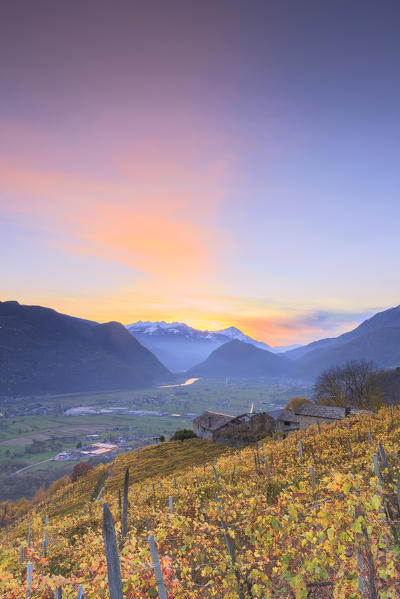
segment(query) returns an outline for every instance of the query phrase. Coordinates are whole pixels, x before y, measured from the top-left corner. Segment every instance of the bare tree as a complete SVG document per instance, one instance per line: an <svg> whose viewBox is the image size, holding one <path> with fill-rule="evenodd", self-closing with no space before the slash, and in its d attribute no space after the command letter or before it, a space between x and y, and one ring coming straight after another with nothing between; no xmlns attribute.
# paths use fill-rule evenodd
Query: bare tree
<svg viewBox="0 0 400 599"><path fill-rule="evenodd" d="M321 404L325 404L343 406L349 406L367 409L378 407L381 403L381 393L377 381L377 376L378 372L372 362L362 360L348 362L342 366L331 367L323 371L317 379L314 388L314 399Z"/></svg>

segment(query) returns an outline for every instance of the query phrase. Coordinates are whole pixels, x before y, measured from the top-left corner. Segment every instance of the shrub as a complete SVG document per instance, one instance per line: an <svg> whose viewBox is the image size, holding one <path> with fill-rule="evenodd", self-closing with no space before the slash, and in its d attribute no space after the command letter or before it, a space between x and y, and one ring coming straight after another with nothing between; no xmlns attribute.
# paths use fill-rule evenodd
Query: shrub
<svg viewBox="0 0 400 599"><path fill-rule="evenodd" d="M182 429L175 431L175 432L171 437L170 441L183 441L187 439L195 438L198 436L190 429Z"/></svg>
<svg viewBox="0 0 400 599"><path fill-rule="evenodd" d="M290 410L296 411L297 410L305 403L311 404L312 403L309 399L295 396L291 399L286 406L285 409Z"/></svg>
<svg viewBox="0 0 400 599"><path fill-rule="evenodd" d="M92 469L93 471L94 466L85 462L80 462L75 465L71 474L71 482L75 482L79 477L86 476Z"/></svg>

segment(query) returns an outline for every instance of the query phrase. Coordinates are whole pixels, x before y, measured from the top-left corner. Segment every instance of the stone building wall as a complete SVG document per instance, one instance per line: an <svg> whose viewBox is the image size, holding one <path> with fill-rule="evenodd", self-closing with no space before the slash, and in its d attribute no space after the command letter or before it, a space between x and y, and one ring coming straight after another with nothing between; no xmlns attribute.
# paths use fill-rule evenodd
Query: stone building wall
<svg viewBox="0 0 400 599"><path fill-rule="evenodd" d="M332 423L336 420L331 418L326 418L311 416L307 416L299 414L299 426L300 430L305 430L310 426L318 423L323 424L328 424Z"/></svg>

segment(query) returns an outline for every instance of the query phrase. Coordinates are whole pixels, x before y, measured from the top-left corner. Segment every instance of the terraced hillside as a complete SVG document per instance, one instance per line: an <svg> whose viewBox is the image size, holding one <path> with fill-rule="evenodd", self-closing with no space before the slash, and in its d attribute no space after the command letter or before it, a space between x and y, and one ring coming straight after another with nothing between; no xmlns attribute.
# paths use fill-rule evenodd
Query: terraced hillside
<svg viewBox="0 0 400 599"><path fill-rule="evenodd" d="M26 562L21 563L21 547L25 547L25 558L33 564L31 598L50 599L61 586L64 599L76 598L80 584L86 598L109 598L106 561L102 533L103 501L108 503L116 525L117 539L121 532L118 494L126 468L130 467L128 530L120 552L123 592L125 598L157 597L158 593L147 535L155 536L169 599L241 597L245 598L370 598L393 599L399 597L400 580L398 479L399 469L400 410L385 408L375 415L348 419L335 426L313 427L281 441L270 439L256 447L224 452L224 447L197 440L180 443L168 443L120 457L113 466L97 468L86 478L59 491L3 535L0 557L0 592L5 599L24 597L26 590ZM49 515L47 556L42 557L42 541L46 533L45 515ZM27 547L29 522L31 526L31 547ZM95 500L103 486L101 499Z"/></svg>

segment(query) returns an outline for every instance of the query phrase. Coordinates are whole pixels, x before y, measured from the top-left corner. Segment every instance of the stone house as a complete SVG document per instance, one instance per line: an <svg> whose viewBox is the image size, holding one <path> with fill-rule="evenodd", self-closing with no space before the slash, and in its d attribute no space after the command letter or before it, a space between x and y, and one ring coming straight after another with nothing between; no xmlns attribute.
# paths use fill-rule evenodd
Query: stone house
<svg viewBox="0 0 400 599"><path fill-rule="evenodd" d="M274 419L275 423L274 431L278 432L288 432L299 429L299 417L294 411L290 410L282 409L267 412Z"/></svg>
<svg viewBox="0 0 400 599"><path fill-rule="evenodd" d="M247 413L235 417L233 416L207 411L202 414L193 420L193 430L199 437L222 442L242 442L257 441L273 431L275 426L275 421L267 412Z"/></svg>
<svg viewBox="0 0 400 599"><path fill-rule="evenodd" d="M214 441L241 443L252 442L258 441L267 435L272 433L275 428L275 423L272 417L265 412L258 412L254 413L246 413L235 417L221 426L214 432L213 439Z"/></svg>
<svg viewBox="0 0 400 599"><path fill-rule="evenodd" d="M332 423L334 421L364 413L368 413L368 411L347 407L318 405L314 404L305 403L295 412L299 419L299 426L300 430L304 430L314 424Z"/></svg>
<svg viewBox="0 0 400 599"><path fill-rule="evenodd" d="M214 432L219 428L231 420L234 416L214 412L210 411L206 411L197 417L193 420L192 427L194 432L198 437L212 440Z"/></svg>

